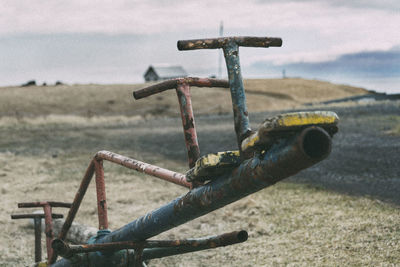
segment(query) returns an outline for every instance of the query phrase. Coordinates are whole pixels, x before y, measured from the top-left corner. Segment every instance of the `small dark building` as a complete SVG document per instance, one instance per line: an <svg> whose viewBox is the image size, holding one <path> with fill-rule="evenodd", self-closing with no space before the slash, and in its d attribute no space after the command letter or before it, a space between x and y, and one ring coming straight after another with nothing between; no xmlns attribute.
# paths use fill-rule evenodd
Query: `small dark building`
<svg viewBox="0 0 400 267"><path fill-rule="evenodd" d="M187 74L183 67L179 66L154 65L150 65L144 75L145 82L158 81L176 78L187 77Z"/></svg>

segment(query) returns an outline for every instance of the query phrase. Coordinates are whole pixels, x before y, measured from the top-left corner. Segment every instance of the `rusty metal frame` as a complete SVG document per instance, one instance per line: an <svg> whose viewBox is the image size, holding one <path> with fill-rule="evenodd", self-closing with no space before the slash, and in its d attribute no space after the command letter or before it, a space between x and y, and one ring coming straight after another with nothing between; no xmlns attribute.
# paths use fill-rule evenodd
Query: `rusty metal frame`
<svg viewBox="0 0 400 267"><path fill-rule="evenodd" d="M224 80L208 78L187 77L185 78L180 78L169 80L149 86L134 92L133 92L134 99L139 99L171 89L176 89L176 93L178 98L186 147L187 151L189 168L193 168L200 155L200 151L197 136L190 92L190 86L203 87L214 87L229 88L229 84L228 81Z"/></svg>
<svg viewBox="0 0 400 267"><path fill-rule="evenodd" d="M56 207L71 208L72 204L70 203L59 202L49 201L41 201L39 202L30 202L18 203L18 208L27 208L42 207L44 214L17 214L11 215L11 219L23 219L30 218L34 220L35 238L35 262L41 262L41 227L42 223L41 221L44 217L45 221L45 228L46 242L47 256L49 260L53 257L53 250L51 246L51 243L54 237L52 227L52 218L63 218L63 214L52 214L52 207ZM47 262L50 263L50 261Z"/></svg>
<svg viewBox="0 0 400 267"><path fill-rule="evenodd" d="M87 169L72 203L69 212L57 239L64 241L75 217L93 176L95 174L99 226L99 230L108 230L107 204L105 187L105 183L103 163L104 160L150 175L187 188L191 188L192 184L193 183L187 182L185 175L180 173L175 172L153 165L133 159L108 151L98 151L90 163ZM49 255L49 265L55 262L57 257L56 252ZM51 249L51 243L47 244Z"/></svg>
<svg viewBox="0 0 400 267"><path fill-rule="evenodd" d="M227 37L207 39L183 40L177 42L178 51L179 50L214 49L223 48L228 73L234 118L234 125L239 149L241 152L241 143L251 132L246 103L246 99L240 65L239 54L239 46L252 47L278 47L282 46L282 38L266 37L246 37Z"/></svg>
<svg viewBox="0 0 400 267"><path fill-rule="evenodd" d="M277 140L268 151L263 150L257 151L250 155L242 156L241 143L251 132L246 104L246 100L239 62L239 46L266 47L283 45L281 38L255 37L226 37L224 38L178 41L178 50L208 49L223 48L228 71L229 81L213 79L189 78L181 78L170 80L144 88L133 93L135 100L175 88L179 103L189 168L193 168L200 155L189 86L204 87L230 87L234 117L234 123L237 140L241 154L239 166L217 176L206 184L188 181L185 175L108 151L100 151L95 154L87 169L72 204L67 205L70 209L57 240L53 240L52 227L52 207L63 206L60 202L19 203L24 207L43 206L46 226L46 240L49 266L55 262L54 266L69 266L77 264L81 266L114 266L114 260L128 266L141 266L143 260L168 256L234 244L246 241L248 236L246 231L234 232L207 238L184 240L146 240L149 238L231 203L271 185L308 167L326 158L331 150L331 137L324 129L314 126L305 128L295 134ZM107 205L103 161L108 161L176 184L191 190L186 194L158 208L112 232L108 231ZM95 175L99 230L98 234L85 245L68 245L64 241L85 195L93 175ZM35 216L35 238L40 225L40 216ZM65 258L55 263L58 253ZM35 260L41 260L36 252Z"/></svg>

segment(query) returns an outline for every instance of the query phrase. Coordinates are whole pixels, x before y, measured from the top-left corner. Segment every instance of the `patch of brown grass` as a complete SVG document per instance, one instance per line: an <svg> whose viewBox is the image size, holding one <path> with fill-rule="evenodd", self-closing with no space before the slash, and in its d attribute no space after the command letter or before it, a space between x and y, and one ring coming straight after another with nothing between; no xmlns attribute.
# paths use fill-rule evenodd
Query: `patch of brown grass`
<svg viewBox="0 0 400 267"><path fill-rule="evenodd" d="M175 94L172 90L140 100L134 100L132 96L133 91L149 85L150 84L124 85L75 85L20 87L6 87L0 88L0 117L13 116L17 118L54 115L75 115L88 117L99 116L134 116L175 115L179 114L178 102ZM306 103L324 101L367 93L364 89L319 81L295 78L291 79L255 79L245 80L245 86L247 94L247 105L250 112L270 110L297 108ZM217 88L192 88L192 94L193 104L196 114L205 114L228 113L232 112L231 99L229 89Z"/></svg>

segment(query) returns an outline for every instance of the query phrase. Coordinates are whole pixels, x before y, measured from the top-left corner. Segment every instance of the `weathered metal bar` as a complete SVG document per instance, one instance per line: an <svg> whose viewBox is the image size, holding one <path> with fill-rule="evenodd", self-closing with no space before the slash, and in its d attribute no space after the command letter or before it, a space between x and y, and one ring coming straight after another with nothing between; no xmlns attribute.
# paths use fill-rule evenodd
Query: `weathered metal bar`
<svg viewBox="0 0 400 267"><path fill-rule="evenodd" d="M115 251L125 249L151 248L190 247L208 246L209 248L219 246L224 246L246 241L248 237L247 231L241 230L243 231L237 231L215 236L194 239L172 240L154 240L138 241L136 242L132 241L118 242L99 244L70 245L59 239L53 240L52 245L53 249L61 256L67 258L74 254L101 251ZM148 256L155 255L151 252L147 252Z"/></svg>
<svg viewBox="0 0 400 267"><path fill-rule="evenodd" d="M133 92L134 99L139 99L158 93L171 89L176 89L178 83L185 83L190 86L203 87L219 87L228 88L229 86L228 81L224 80L208 78L188 77L184 78L173 79L161 82Z"/></svg>
<svg viewBox="0 0 400 267"><path fill-rule="evenodd" d="M99 230L109 229L108 228L107 204L106 199L105 183L104 174L103 161L101 160L94 160L95 174L96 188L97 202L98 212Z"/></svg>
<svg viewBox="0 0 400 267"><path fill-rule="evenodd" d="M70 203L61 202L47 201L42 201L38 202L30 202L18 203L18 208L27 208L38 207L42 207L46 205L50 205L52 207L58 207L71 208L72 204Z"/></svg>
<svg viewBox="0 0 400 267"><path fill-rule="evenodd" d="M38 218L45 218L45 214L38 214L34 213L36 214L17 214L11 215L11 219L25 219L29 218L33 219ZM54 214L53 212L52 217L54 219L64 218L62 214Z"/></svg>
<svg viewBox="0 0 400 267"><path fill-rule="evenodd" d="M143 251L143 260L147 260L181 254L203 250L225 246L231 245L244 242L248 239L248 235L247 231L242 230L215 236L200 238L202 239L195 239L181 240L182 244L187 243L186 245L183 245L167 247L168 246L162 247L148 248Z"/></svg>
<svg viewBox="0 0 400 267"><path fill-rule="evenodd" d="M234 118L234 126L236 134L239 147L241 150L241 143L244 138L251 132L250 128L247 108L246 103L246 97L245 95L243 81L240 68L239 53L239 46L233 41L229 40L223 49L227 67L232 101L233 110Z"/></svg>
<svg viewBox="0 0 400 267"><path fill-rule="evenodd" d="M213 49L222 48L229 42L233 40L235 42L240 46L253 47L278 47L282 46L282 39L273 37L253 37L244 36L240 37L226 37L218 38L202 39L184 40L178 41L177 46L179 50L185 50L208 49Z"/></svg>
<svg viewBox="0 0 400 267"><path fill-rule="evenodd" d="M175 172L153 165L146 163L133 159L111 152L107 151L98 151L95 157L97 160L101 159L116 163L131 169L148 174L167 181L189 188L191 187L191 183L187 182L184 174L179 173Z"/></svg>
<svg viewBox="0 0 400 267"><path fill-rule="evenodd" d="M267 47L274 46L278 47L282 45L282 41L280 38L260 37L223 37L221 38L188 40L181 40L177 42L178 50L212 49L223 48L227 68L231 93L234 118L234 126L237 138L238 148L241 152L241 144L244 138L246 138L251 132L250 128L243 83L240 67L239 54L239 46L258 47Z"/></svg>
<svg viewBox="0 0 400 267"><path fill-rule="evenodd" d="M51 243L53 238L52 225L52 215L51 217L52 211L52 207L48 204L46 205L44 205L43 208L45 216L45 226L46 244L47 252L48 264L53 254L53 248L52 250Z"/></svg>
<svg viewBox="0 0 400 267"><path fill-rule="evenodd" d="M35 213L33 214L17 214L11 215L11 219L32 219L34 220L35 240L35 262L40 262L41 260L41 252L42 254L41 247L41 230L42 219L46 217L48 215L44 214L39 214ZM63 214L53 214L50 212L52 218L63 218Z"/></svg>
<svg viewBox="0 0 400 267"><path fill-rule="evenodd" d="M192 252L226 246L244 242L247 240L248 236L247 232L242 230L223 234L221 235L193 239L177 240L151 240L135 242L119 242L103 244L70 245L58 239L55 239L52 244L53 249L61 256L66 259L74 259L76 264L77 263L85 265L81 260L91 259L95 261L99 261L93 253L90 254L86 257L76 257L76 254L95 252L99 251L104 252L108 252L108 256L113 251L118 251L117 254L121 255L122 258L129 256L123 253L121 254L119 250L130 249L129 253L133 253L132 249L136 250L143 249L142 260L146 260L164 257ZM84 262L89 266L93 266L93 262L88 263ZM62 261L67 266L68 266L66 261ZM59 266L58 261L55 265ZM125 266L132 266L128 264Z"/></svg>
<svg viewBox="0 0 400 267"><path fill-rule="evenodd" d="M195 127L195 123L190 93L190 88L187 82L181 83L180 81L177 86L176 91L179 102L181 116L184 133L185 142L187 150L189 168L193 168L195 164L200 155L200 151Z"/></svg>
<svg viewBox="0 0 400 267"><path fill-rule="evenodd" d="M39 262L42 260L41 255L42 255L41 246L41 218L39 217L35 217L34 220L35 238L35 262Z"/></svg>
<svg viewBox="0 0 400 267"><path fill-rule="evenodd" d="M94 160L92 160L89 165L82 180L79 188L76 194L75 195L73 202L66 219L60 232L58 238L62 240L64 240L70 227L71 227L73 221L79 208L83 198L86 192L94 173ZM48 260L50 264L56 261L57 255L56 253L53 253L52 258Z"/></svg>

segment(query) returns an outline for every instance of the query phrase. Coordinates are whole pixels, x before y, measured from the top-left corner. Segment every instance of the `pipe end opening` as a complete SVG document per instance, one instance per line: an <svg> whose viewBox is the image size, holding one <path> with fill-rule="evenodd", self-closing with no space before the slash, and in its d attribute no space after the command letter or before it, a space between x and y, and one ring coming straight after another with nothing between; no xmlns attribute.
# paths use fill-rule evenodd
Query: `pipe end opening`
<svg viewBox="0 0 400 267"><path fill-rule="evenodd" d="M239 231L237 235L238 240L241 242L243 242L247 240L248 239L248 235L247 231L243 230L241 231Z"/></svg>
<svg viewBox="0 0 400 267"><path fill-rule="evenodd" d="M306 132L304 133L303 140L303 149L306 154L311 158L322 158L326 156L330 153L331 149L331 139L329 135L326 131L321 128L317 127L313 127L306 129Z"/></svg>

